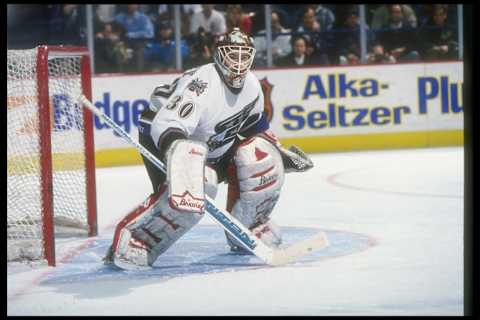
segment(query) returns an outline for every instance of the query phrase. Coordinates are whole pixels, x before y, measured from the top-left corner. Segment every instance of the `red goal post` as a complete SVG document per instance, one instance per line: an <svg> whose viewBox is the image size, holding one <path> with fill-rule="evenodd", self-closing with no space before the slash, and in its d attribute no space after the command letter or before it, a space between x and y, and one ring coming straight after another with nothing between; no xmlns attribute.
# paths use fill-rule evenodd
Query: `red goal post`
<svg viewBox="0 0 480 320"><path fill-rule="evenodd" d="M49 265L55 265L55 227L57 220L68 221L69 227L74 228L76 223L86 230L89 236L97 236L97 222L93 122L91 111L81 107L77 100L80 93L91 99L92 95L89 51L86 47L64 46L40 46L31 50L8 50L7 69L7 86L8 90L7 107L9 119L7 156L9 161L8 176L7 239L14 247L16 242L33 240L36 236L41 238L37 243L42 246L39 259L46 259ZM36 212L24 212L22 205L42 208L39 217ZM39 179L39 199L34 199L35 190L27 191L37 185L29 180L35 180ZM28 249L16 250L20 255L19 259L37 260L25 253ZM17 195L30 192L31 203L26 202ZM26 229L36 228L38 222L41 226L36 234ZM14 114L15 105L25 109ZM22 145L29 145L30 150L26 151L22 149ZM21 129L29 128L23 131L14 125L19 125ZM26 120L21 116L32 117ZM22 140L17 140L22 133ZM13 255L12 260L18 259ZM66 124L59 124L63 120ZM29 161L29 165L23 165Z"/></svg>

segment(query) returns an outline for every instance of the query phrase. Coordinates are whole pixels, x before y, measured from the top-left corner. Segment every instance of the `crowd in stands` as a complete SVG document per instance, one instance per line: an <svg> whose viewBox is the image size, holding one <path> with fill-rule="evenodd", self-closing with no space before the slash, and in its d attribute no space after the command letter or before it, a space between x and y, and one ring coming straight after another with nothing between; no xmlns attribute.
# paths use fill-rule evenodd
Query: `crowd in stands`
<svg viewBox="0 0 480 320"><path fill-rule="evenodd" d="M94 6L95 54L96 72L142 72L175 70L176 46L174 27L174 5L103 4ZM274 66L289 66L355 64L361 63L359 5L304 5L272 4L271 8L272 52ZM458 59L457 26L456 5L428 4L424 5L386 4L368 4L366 8L366 39L368 52L367 63L390 63L414 61ZM181 34L180 49L184 70L212 61L213 47L219 36L237 27L253 37L257 51L254 67L265 67L267 63L267 48L264 5L248 4L182 4L180 8ZM50 5L47 14L50 34L54 35L49 43L75 44L86 43L85 24L85 5Z"/></svg>

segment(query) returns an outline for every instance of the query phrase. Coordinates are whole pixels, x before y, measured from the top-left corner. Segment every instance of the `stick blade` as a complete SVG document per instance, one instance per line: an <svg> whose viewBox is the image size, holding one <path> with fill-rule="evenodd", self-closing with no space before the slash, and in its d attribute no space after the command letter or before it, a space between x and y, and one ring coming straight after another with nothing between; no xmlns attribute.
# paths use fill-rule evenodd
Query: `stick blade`
<svg viewBox="0 0 480 320"><path fill-rule="evenodd" d="M327 237L324 232L320 232L305 240L301 241L286 248L277 250L273 256L272 260L270 264L275 266L284 265L295 261L301 257L312 252L326 247L329 243Z"/></svg>

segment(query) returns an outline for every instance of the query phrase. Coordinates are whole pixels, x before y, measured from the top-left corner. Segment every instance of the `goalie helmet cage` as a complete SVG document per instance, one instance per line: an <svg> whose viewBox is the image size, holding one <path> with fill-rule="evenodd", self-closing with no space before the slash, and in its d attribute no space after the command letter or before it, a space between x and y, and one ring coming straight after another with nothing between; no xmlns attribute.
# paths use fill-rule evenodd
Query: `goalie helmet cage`
<svg viewBox="0 0 480 320"><path fill-rule="evenodd" d="M61 232L65 235L79 234L97 235L97 222L93 130L93 120L91 112L81 106L77 98L82 93L91 100L91 81L89 53L87 47L61 46L38 46L31 50L7 50L7 124L7 261L16 260L47 260L49 266L55 266L55 234Z"/></svg>

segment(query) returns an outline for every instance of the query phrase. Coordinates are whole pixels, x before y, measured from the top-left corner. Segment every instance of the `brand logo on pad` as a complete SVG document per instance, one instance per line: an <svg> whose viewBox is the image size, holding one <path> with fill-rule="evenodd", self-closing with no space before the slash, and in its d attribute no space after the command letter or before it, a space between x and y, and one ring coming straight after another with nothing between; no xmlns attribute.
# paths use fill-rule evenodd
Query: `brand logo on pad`
<svg viewBox="0 0 480 320"><path fill-rule="evenodd" d="M278 175L276 173L275 175L269 176L261 176L260 179L260 185L262 185L266 184L271 183L271 182L276 180Z"/></svg>
<svg viewBox="0 0 480 320"><path fill-rule="evenodd" d="M204 199L202 198L196 198L191 195L187 190L183 195L172 195L170 201L171 199L171 205L175 208L179 210L181 210L199 213L203 213L204 207Z"/></svg>
<svg viewBox="0 0 480 320"><path fill-rule="evenodd" d="M251 190L254 191L260 191L270 187L271 186L277 182L277 179L278 175L276 174L269 176L261 176L260 179L258 186Z"/></svg>

